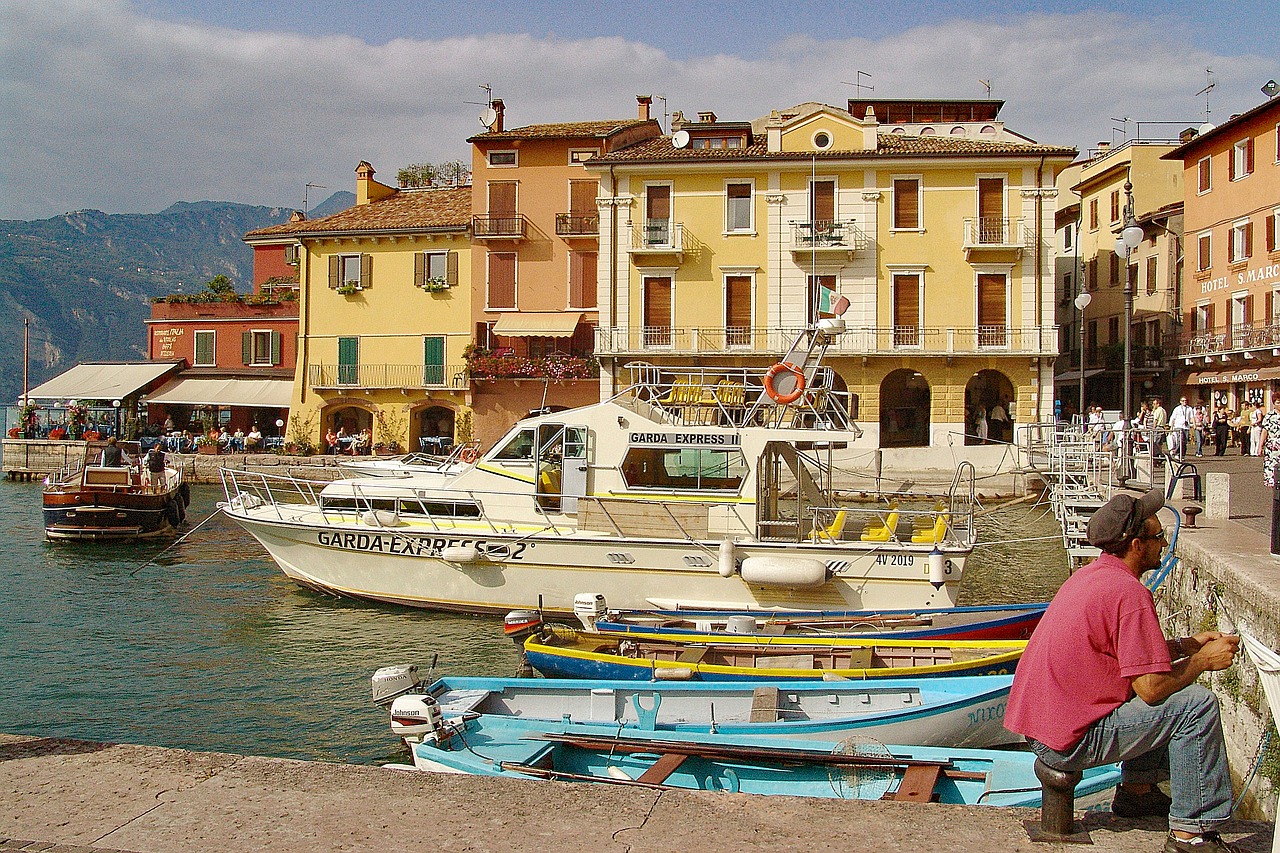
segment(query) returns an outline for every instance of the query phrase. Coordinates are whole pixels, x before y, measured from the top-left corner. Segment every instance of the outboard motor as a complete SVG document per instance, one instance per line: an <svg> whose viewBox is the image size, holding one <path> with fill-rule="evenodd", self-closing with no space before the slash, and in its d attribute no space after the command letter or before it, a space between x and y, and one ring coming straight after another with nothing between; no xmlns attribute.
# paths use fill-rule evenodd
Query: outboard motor
<svg viewBox="0 0 1280 853"><path fill-rule="evenodd" d="M429 736L435 740L440 748L445 749L449 736L444 721L443 714L437 701L430 694L400 696L391 705L390 715L392 732L401 738L418 741Z"/></svg>
<svg viewBox="0 0 1280 853"><path fill-rule="evenodd" d="M596 621L604 617L608 611L604 595L599 593L578 593L574 599L574 613L585 630L591 632L596 632Z"/></svg>
<svg viewBox="0 0 1280 853"><path fill-rule="evenodd" d="M540 632L545 626L540 611L528 610L514 610L507 613L504 619L504 633L517 647L520 656L516 677L533 677L535 673L524 652L524 642L528 637Z"/></svg>
<svg viewBox="0 0 1280 853"><path fill-rule="evenodd" d="M422 681L416 665L395 665L377 669L371 678L372 690L372 699L375 705L385 707L392 704L395 699L407 693L421 689Z"/></svg>

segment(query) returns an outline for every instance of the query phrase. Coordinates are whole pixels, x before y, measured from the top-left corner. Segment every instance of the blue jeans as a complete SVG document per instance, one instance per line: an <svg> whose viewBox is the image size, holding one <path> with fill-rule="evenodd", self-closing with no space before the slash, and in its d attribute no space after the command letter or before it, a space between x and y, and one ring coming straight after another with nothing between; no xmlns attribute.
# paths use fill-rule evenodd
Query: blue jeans
<svg viewBox="0 0 1280 853"><path fill-rule="evenodd" d="M1064 771L1080 770L1122 760L1122 783L1155 783L1167 772L1172 802L1169 817L1169 829L1195 833L1211 830L1231 819L1232 790L1217 697L1204 687L1194 683L1152 707L1136 696L1091 726L1079 743L1062 753L1029 739L1033 751L1049 766Z"/></svg>

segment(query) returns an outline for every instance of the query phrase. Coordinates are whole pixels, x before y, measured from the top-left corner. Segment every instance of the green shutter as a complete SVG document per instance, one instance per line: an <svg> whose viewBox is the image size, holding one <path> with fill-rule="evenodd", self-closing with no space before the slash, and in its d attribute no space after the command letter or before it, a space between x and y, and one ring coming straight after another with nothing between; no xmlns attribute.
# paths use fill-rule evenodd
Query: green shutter
<svg viewBox="0 0 1280 853"><path fill-rule="evenodd" d="M270 357L272 366L281 364L281 332L273 330L270 334Z"/></svg>
<svg viewBox="0 0 1280 853"><path fill-rule="evenodd" d="M445 339L441 336L426 336L424 340L424 385L442 385L444 376Z"/></svg>
<svg viewBox="0 0 1280 853"><path fill-rule="evenodd" d="M336 255L331 255L329 259L329 288L336 289L340 286L341 262L340 256Z"/></svg>
<svg viewBox="0 0 1280 853"><path fill-rule="evenodd" d="M372 284L372 256L368 254L362 254L360 257L360 284L363 289L370 289Z"/></svg>
<svg viewBox="0 0 1280 853"><path fill-rule="evenodd" d="M248 365L253 362L252 333L248 331L242 332L242 363Z"/></svg>
<svg viewBox="0 0 1280 853"><path fill-rule="evenodd" d="M345 385L353 385L358 383L358 361L359 341L358 337L339 337L338 342L338 383Z"/></svg>

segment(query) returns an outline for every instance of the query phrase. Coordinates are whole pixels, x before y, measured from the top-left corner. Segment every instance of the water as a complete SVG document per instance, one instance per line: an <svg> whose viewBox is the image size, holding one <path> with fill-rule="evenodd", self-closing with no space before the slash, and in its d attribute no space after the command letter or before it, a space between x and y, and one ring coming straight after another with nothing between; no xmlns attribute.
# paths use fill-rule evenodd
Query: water
<svg viewBox="0 0 1280 853"><path fill-rule="evenodd" d="M145 567L168 543L122 545L49 543L43 537L38 485L0 482L0 551L6 558L0 570L0 731L293 758L370 764L406 760L381 711L369 703L369 676L379 665L416 662L424 669L438 652L441 671L465 675L512 675L518 655L503 635L499 618L457 616L333 599L289 583L251 537L223 518L216 519ZM1066 577L1066 558L1057 542L1049 542L983 546L974 553L961 594L962 603L1045 600ZM1022 506L996 512L982 520L981 535L989 541L1054 535L1056 526L1043 509ZM189 518L193 525L206 517L221 493L208 486L194 488Z"/></svg>

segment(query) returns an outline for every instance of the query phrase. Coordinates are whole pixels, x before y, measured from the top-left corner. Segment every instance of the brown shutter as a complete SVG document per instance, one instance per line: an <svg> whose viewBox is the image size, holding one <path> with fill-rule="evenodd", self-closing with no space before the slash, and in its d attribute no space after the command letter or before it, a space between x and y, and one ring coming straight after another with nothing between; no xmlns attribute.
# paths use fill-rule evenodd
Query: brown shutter
<svg viewBox="0 0 1280 853"><path fill-rule="evenodd" d="M646 278L644 289L644 309L643 323L645 327L645 343L654 346L668 346L672 343L671 328L672 286L670 277Z"/></svg>
<svg viewBox="0 0 1280 853"><path fill-rule="evenodd" d="M725 282L725 318L727 339L726 343L731 346L748 346L751 342L751 321L752 317L751 294L751 276L727 276Z"/></svg>
<svg viewBox="0 0 1280 853"><path fill-rule="evenodd" d="M366 254L360 255L360 284L361 288L366 290L371 289L372 283L372 255Z"/></svg>
<svg viewBox="0 0 1280 853"><path fill-rule="evenodd" d="M1246 141L1245 148L1246 170L1246 174L1251 174L1254 170L1254 139L1250 136Z"/></svg>
<svg viewBox="0 0 1280 853"><path fill-rule="evenodd" d="M329 258L329 287L336 290L340 285L340 270L341 258L337 255L331 255Z"/></svg>
<svg viewBox="0 0 1280 853"><path fill-rule="evenodd" d="M835 221L835 182L828 180L811 182L811 218L814 223L829 223Z"/></svg>
<svg viewBox="0 0 1280 853"><path fill-rule="evenodd" d="M1004 274L979 274L978 279L978 326L1001 327L1005 326L1006 312L1005 308L1006 286L1006 280Z"/></svg>
<svg viewBox="0 0 1280 853"><path fill-rule="evenodd" d="M1246 324L1253 322L1253 294L1246 294L1243 300L1243 322Z"/></svg>
<svg viewBox="0 0 1280 853"><path fill-rule="evenodd" d="M1198 188L1200 192L1205 192L1210 189L1211 167L1211 161L1208 157L1199 161L1199 184Z"/></svg>
<svg viewBox="0 0 1280 853"><path fill-rule="evenodd" d="M489 216L512 216L517 212L516 201L516 182L489 182L488 187L489 201L488 212Z"/></svg>
<svg viewBox="0 0 1280 853"><path fill-rule="evenodd" d="M1201 235L1198 240L1198 265L1197 269L1201 271L1209 269L1211 264L1210 250L1211 240L1210 235Z"/></svg>
<svg viewBox="0 0 1280 853"><path fill-rule="evenodd" d="M646 217L651 220L670 220L670 187L665 185L653 185L646 188Z"/></svg>
<svg viewBox="0 0 1280 853"><path fill-rule="evenodd" d="M919 294L920 278L916 274L894 274L893 279L894 319L894 344L901 346L919 346L920 304Z"/></svg>
<svg viewBox="0 0 1280 853"><path fill-rule="evenodd" d="M894 197L894 218L893 227L901 229L914 229L919 227L919 181L913 180L897 180L893 181Z"/></svg>
<svg viewBox="0 0 1280 853"><path fill-rule="evenodd" d="M447 251L446 266L446 282L449 287L457 287L459 278L459 257L458 252L454 250Z"/></svg>
<svg viewBox="0 0 1280 853"><path fill-rule="evenodd" d="M597 252L570 252L570 308L596 308L596 294L597 280L596 276Z"/></svg>
<svg viewBox="0 0 1280 853"><path fill-rule="evenodd" d="M425 252L416 252L414 256L414 273L413 284L418 287L422 287L425 285L427 264L426 263L427 257Z"/></svg>
<svg viewBox="0 0 1280 853"><path fill-rule="evenodd" d="M594 181L570 181L570 213L579 216L597 214L596 196L599 185Z"/></svg>
<svg viewBox="0 0 1280 853"><path fill-rule="evenodd" d="M493 252L488 255L489 280L488 307L492 309L515 309L516 258L514 253L501 253Z"/></svg>
<svg viewBox="0 0 1280 853"><path fill-rule="evenodd" d="M1236 156L1234 148L1227 153L1229 164L1229 180L1235 180L1236 176Z"/></svg>
<svg viewBox="0 0 1280 853"><path fill-rule="evenodd" d="M1243 258L1247 259L1251 257L1253 253L1253 222L1250 221L1244 225L1244 247Z"/></svg>
<svg viewBox="0 0 1280 853"><path fill-rule="evenodd" d="M1208 330L1213 330L1215 327L1214 317L1215 313L1215 305L1211 302L1206 308L1205 314L1206 328Z"/></svg>
<svg viewBox="0 0 1280 853"><path fill-rule="evenodd" d="M1269 213L1265 221L1266 250L1273 253L1277 248L1277 238L1276 227L1277 217L1275 213Z"/></svg>
<svg viewBox="0 0 1280 853"><path fill-rule="evenodd" d="M1098 201L1096 198L1091 200L1089 208L1090 212L1090 229L1097 229L1098 225Z"/></svg>

